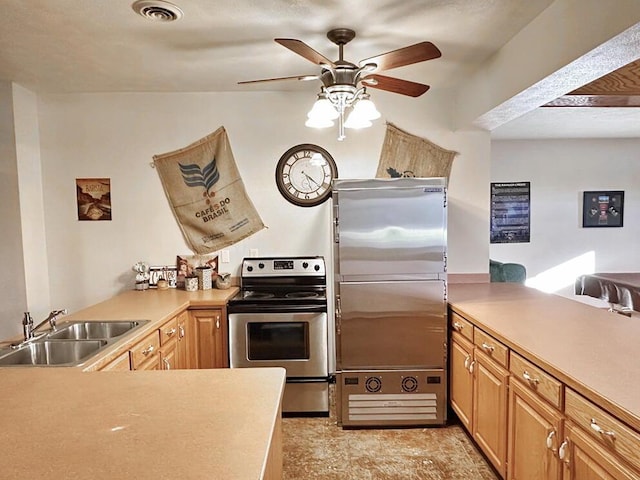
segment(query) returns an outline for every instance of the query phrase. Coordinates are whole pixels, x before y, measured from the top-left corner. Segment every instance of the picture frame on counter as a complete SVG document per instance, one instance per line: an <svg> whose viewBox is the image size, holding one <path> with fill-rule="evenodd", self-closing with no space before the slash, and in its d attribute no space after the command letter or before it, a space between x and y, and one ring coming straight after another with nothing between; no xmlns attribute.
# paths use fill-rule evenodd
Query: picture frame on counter
<svg viewBox="0 0 640 480"><path fill-rule="evenodd" d="M165 266L150 266L149 271L150 278L149 279L149 288L157 288L157 284L160 279L164 278L168 283L169 288L177 288L177 267L175 266L163 265Z"/></svg>
<svg viewBox="0 0 640 480"><path fill-rule="evenodd" d="M623 227L624 205L624 191L618 190L612 190L608 191L603 190L599 191L583 191L583 220L582 224L583 228Z"/></svg>

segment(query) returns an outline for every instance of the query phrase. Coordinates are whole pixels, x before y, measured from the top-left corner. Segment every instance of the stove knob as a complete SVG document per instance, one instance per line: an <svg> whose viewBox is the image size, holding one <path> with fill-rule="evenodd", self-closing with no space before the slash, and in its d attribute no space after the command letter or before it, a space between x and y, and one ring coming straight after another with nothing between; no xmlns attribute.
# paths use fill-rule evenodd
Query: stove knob
<svg viewBox="0 0 640 480"><path fill-rule="evenodd" d="M306 268L304 269L308 268L309 265L308 262L303 262L302 264L303 268Z"/></svg>
<svg viewBox="0 0 640 480"><path fill-rule="evenodd" d="M316 264L314 267L315 270L318 271L320 270L320 265Z"/></svg>
<svg viewBox="0 0 640 480"><path fill-rule="evenodd" d="M261 263L258 264L258 266L261 270L262 269L265 267L265 264L261 262Z"/></svg>
<svg viewBox="0 0 640 480"><path fill-rule="evenodd" d="M253 266L249 265L248 267L247 265L247 271L251 272L252 270L253 272Z"/></svg>

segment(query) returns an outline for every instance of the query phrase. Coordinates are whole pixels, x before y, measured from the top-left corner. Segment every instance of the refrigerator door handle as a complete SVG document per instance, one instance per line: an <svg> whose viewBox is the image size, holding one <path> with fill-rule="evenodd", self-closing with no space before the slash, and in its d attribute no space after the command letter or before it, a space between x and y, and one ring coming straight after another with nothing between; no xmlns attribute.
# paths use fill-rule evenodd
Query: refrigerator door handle
<svg viewBox="0 0 640 480"><path fill-rule="evenodd" d="M336 318L336 334L339 335L341 334L341 303L340 296L339 294L335 296L336 300L336 314L335 312Z"/></svg>
<svg viewBox="0 0 640 480"><path fill-rule="evenodd" d="M338 205L334 205L334 243L339 243L339 224L338 209Z"/></svg>

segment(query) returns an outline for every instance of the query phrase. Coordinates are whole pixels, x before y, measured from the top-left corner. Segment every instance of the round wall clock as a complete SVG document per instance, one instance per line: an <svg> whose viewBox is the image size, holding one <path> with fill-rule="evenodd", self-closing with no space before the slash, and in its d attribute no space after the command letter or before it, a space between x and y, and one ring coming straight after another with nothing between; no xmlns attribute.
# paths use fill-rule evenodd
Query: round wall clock
<svg viewBox="0 0 640 480"><path fill-rule="evenodd" d="M309 207L321 204L331 196L331 181L338 176L337 167L334 160L326 150L313 144L301 144L291 148L285 152L279 160L276 169L275 175L277 187L286 200L298 206Z"/></svg>

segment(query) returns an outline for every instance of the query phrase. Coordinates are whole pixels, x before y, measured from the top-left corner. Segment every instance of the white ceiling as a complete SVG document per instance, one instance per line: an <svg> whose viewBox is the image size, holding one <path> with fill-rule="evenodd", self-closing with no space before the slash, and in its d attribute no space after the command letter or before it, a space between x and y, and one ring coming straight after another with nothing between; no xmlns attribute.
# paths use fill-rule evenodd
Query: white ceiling
<svg viewBox="0 0 640 480"><path fill-rule="evenodd" d="M131 7L132 0L0 0L0 79L15 82L37 93L116 92L193 92L315 89L305 82L287 81L238 86L237 81L318 73L317 67L272 40L278 37L299 39L331 59L338 59L337 47L326 38L326 31L336 27L347 27L356 30L357 37L345 47L345 59L352 62L426 40L435 43L443 53L441 58L393 70L384 74L431 85L433 91L454 86L506 43L554 0L238 0L173 0L184 12L183 19L170 23L153 22L134 13ZM564 136L562 128L572 127L575 133L606 136L640 136L638 117L632 117L629 109L608 109L607 119L598 128L597 109L538 109L492 131L493 138L542 138L557 135ZM576 124L580 116L592 128L587 129ZM612 128L620 122L625 131Z"/></svg>

